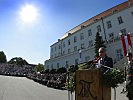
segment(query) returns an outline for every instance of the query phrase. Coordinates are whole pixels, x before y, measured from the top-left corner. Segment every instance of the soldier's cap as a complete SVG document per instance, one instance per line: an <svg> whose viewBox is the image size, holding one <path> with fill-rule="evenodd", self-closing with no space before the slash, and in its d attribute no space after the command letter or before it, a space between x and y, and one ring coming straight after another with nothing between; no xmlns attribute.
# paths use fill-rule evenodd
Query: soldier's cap
<svg viewBox="0 0 133 100"><path fill-rule="evenodd" d="M126 56L129 57L129 56L132 57L132 53L128 52Z"/></svg>

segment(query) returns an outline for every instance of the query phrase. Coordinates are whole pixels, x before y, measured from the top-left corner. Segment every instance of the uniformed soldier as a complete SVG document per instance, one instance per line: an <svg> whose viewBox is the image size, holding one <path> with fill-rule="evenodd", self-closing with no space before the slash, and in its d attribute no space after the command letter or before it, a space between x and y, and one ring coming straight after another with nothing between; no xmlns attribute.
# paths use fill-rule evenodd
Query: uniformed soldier
<svg viewBox="0 0 133 100"><path fill-rule="evenodd" d="M128 63L126 70L127 77L126 81L127 80L126 88L127 94L127 98L128 96L129 100L133 100L133 62L132 53L127 53L127 57Z"/></svg>

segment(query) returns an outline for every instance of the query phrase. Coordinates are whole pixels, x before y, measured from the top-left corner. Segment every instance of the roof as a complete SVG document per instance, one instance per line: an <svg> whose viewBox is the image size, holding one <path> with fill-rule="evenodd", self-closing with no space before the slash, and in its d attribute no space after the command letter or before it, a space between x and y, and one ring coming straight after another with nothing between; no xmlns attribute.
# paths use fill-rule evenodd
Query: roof
<svg viewBox="0 0 133 100"><path fill-rule="evenodd" d="M84 27L85 27L95 22L96 21L102 19L100 18L104 18L115 13L120 12L120 11L129 7L129 2L130 2L131 5L133 5L133 0L130 0L125 2L115 6L97 15L91 18L77 26L67 32L66 33L66 34L61 37L60 40L62 40L67 37L69 33L72 34L76 32L77 31L81 30L83 26ZM50 46L52 46L57 43L59 42L57 42L52 45Z"/></svg>
<svg viewBox="0 0 133 100"><path fill-rule="evenodd" d="M62 37L60 38L62 39L66 37L67 35L68 37L68 33L71 33L72 34L77 31L81 29L81 26L87 26L92 23L96 20L100 19L109 15L113 13L114 11L115 13L121 11L121 9L128 8L128 4L129 6L128 1L127 1L123 3L109 9L91 18L77 26L70 30Z"/></svg>

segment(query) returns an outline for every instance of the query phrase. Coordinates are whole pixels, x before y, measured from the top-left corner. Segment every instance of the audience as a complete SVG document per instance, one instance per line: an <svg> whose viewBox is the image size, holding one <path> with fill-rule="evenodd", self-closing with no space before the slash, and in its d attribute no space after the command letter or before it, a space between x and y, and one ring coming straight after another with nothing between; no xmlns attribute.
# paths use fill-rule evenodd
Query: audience
<svg viewBox="0 0 133 100"><path fill-rule="evenodd" d="M55 74L47 73L42 73L44 74L38 73L30 73L30 75L29 73L27 77L34 80L35 81L45 85L49 87L57 88L58 89L65 89L65 86L67 74L65 73L60 73L56 74L55 72Z"/></svg>
<svg viewBox="0 0 133 100"><path fill-rule="evenodd" d="M35 68L29 65L23 65L23 66L12 64L0 64L0 74L5 75L18 76L25 76L29 73L33 73L33 70Z"/></svg>
<svg viewBox="0 0 133 100"><path fill-rule="evenodd" d="M44 73L36 72L35 71L35 66L25 65L22 66L13 64L0 64L0 73L1 75L16 76L21 76L26 77L40 83L49 87L52 87L58 89L65 89L65 86L67 74L65 73L49 73L51 72L47 73L43 72Z"/></svg>

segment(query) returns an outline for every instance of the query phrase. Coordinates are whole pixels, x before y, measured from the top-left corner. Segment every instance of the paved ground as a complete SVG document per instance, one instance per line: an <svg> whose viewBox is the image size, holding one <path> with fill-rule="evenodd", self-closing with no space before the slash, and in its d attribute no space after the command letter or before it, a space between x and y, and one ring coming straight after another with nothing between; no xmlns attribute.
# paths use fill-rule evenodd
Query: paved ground
<svg viewBox="0 0 133 100"><path fill-rule="evenodd" d="M0 100L67 100L68 96L68 95L67 91L63 90L58 90L50 88L48 88L45 86L39 84L33 81L26 78L16 77L0 76ZM122 86L121 85L118 89L117 87L117 96L116 100L128 100L124 94L120 94L121 90L122 90ZM110 100L115 100L113 99L114 97L114 93L112 88L112 99Z"/></svg>
<svg viewBox="0 0 133 100"><path fill-rule="evenodd" d="M67 91L52 89L53 88L48 88L45 86L41 85L26 78L12 77L4 76L0 76L0 100L67 100Z"/></svg>
<svg viewBox="0 0 133 100"><path fill-rule="evenodd" d="M116 89L116 100L128 100L128 97L127 99L126 94L121 94L121 92L123 88L123 86L121 85L117 88ZM114 100L114 89L112 89L112 94L111 92L112 97L111 95L111 100Z"/></svg>

